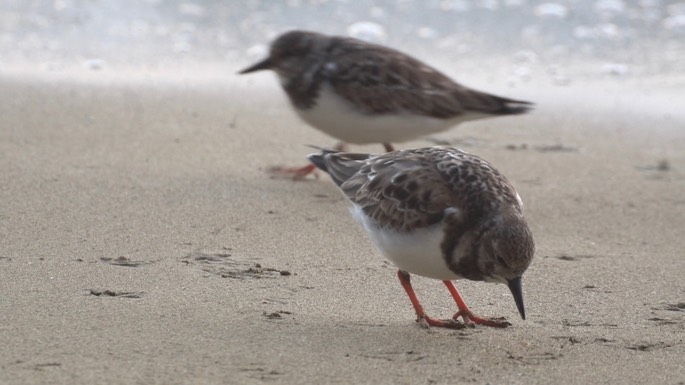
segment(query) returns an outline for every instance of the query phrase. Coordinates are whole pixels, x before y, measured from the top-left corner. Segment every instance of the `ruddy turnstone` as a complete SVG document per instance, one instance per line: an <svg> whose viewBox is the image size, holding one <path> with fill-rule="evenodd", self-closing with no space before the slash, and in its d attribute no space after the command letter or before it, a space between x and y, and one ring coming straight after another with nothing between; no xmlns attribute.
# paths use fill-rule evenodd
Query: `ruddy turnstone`
<svg viewBox="0 0 685 385"><path fill-rule="evenodd" d="M424 321L431 326L456 328L464 325L456 321L461 316L466 325L480 324L502 328L510 324L504 320L479 317L471 312L450 280L465 278L470 280L505 283L511 291L521 317L525 319L521 278L533 258L534 240L522 213L522 201L511 183L485 160L452 147L428 147L391 152L380 155L343 153L326 150L309 156L310 161L320 169L328 173L351 204L351 213L362 225L377 248L399 268L398 276L417 314L417 322ZM451 320L440 320L426 315L415 294L410 282L410 273L441 280L447 287L457 304L458 311Z"/></svg>
<svg viewBox="0 0 685 385"><path fill-rule="evenodd" d="M307 123L344 143L365 144L382 143L387 151L393 151L392 142L403 142L443 131L461 122L490 117L523 113L532 108L532 103L493 95L469 88L455 82L434 68L408 55L393 49L355 39L304 31L292 31L280 35L271 45L268 58L238 72L242 74L269 69L275 71L297 114ZM295 170L304 175L314 170L313 166Z"/></svg>

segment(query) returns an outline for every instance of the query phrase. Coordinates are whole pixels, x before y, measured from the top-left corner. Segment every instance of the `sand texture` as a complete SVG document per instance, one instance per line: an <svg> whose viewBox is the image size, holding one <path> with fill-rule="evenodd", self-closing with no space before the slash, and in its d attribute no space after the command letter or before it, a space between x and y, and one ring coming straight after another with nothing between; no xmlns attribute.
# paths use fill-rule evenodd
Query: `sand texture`
<svg viewBox="0 0 685 385"><path fill-rule="evenodd" d="M537 245L536 258L523 279L528 320L521 321L506 286L464 281L456 283L471 308L480 315L505 316L513 325L506 329L429 330L419 326L391 265L379 255L350 215L342 197L326 177L300 182L270 178L264 171L274 164L304 165L305 144L331 146L335 141L298 121L271 75L236 79L230 73L215 83L97 82L14 76L0 76L0 380L0 384L453 384L458 383L523 384L685 384L685 118L682 79L574 83L565 87L504 90L507 94L536 101L539 107L530 115L468 123L433 138L399 145L406 148L445 142L486 158L508 176L520 192ZM456 309L441 283L416 277L413 282L428 314L449 318ZM356 151L381 151L381 146L355 147Z"/></svg>

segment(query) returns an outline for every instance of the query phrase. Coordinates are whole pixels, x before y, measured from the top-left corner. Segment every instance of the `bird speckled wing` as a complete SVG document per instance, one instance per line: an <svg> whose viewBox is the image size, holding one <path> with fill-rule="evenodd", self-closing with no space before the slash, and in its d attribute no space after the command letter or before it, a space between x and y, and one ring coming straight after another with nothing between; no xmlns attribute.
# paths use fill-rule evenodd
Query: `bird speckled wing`
<svg viewBox="0 0 685 385"><path fill-rule="evenodd" d="M496 170L485 161L456 149L437 147L432 149L403 151L373 157L363 154L329 154L329 172L348 198L362 209L375 222L399 231L407 231L432 225L442 220L447 209L460 212L460 218L469 219L479 217L497 209L500 204L510 204L520 211L520 204L513 186Z"/></svg>
<svg viewBox="0 0 685 385"><path fill-rule="evenodd" d="M335 92L346 99L361 111L371 114L415 114L437 118L452 118L466 113L509 114L527 111L531 107L530 103L501 97L474 90L455 82L440 72L420 61L398 51L386 47L343 38L335 38L331 43L332 48L323 69L323 78L329 81Z"/></svg>

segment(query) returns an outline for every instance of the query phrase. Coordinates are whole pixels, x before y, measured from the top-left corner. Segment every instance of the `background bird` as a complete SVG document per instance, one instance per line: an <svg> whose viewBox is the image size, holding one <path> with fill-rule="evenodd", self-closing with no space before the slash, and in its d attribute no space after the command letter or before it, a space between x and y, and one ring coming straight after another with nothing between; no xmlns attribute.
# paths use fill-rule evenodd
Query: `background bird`
<svg viewBox="0 0 685 385"><path fill-rule="evenodd" d="M532 103L498 96L472 89L455 82L434 68L400 51L355 39L304 31L292 31L280 35L272 44L267 58L239 72L245 74L260 70L274 70L295 111L307 123L340 141L337 149L342 150L345 143L363 144L382 143L386 151L393 151L392 143L409 141L445 130L463 121L523 113L532 108ZM283 170L302 176L314 170L312 165L303 168Z"/></svg>

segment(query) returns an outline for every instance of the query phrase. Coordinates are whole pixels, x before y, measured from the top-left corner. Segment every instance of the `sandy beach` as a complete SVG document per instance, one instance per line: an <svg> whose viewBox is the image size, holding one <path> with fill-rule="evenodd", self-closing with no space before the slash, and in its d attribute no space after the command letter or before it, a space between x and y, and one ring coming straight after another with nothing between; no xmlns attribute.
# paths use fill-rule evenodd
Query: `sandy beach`
<svg viewBox="0 0 685 385"><path fill-rule="evenodd" d="M683 79L644 78L636 80L577 81L565 87L523 87L503 92L538 102L538 108L529 115L467 123L433 138L399 145L405 148L447 143L486 158L512 180L522 197L537 246L535 260L523 278L528 320L521 320L506 286L464 281L456 282L470 307L479 314L506 317L513 325L506 329L427 330L415 323L413 311L390 265L378 254L349 214L342 197L326 177L299 182L270 178L264 171L274 164L304 165L305 143L329 147L334 141L297 120L272 75L238 78L229 74L215 82L75 79L65 76L28 76L4 72L0 77L0 293L0 384L327 384L481 384L685 384L685 324L685 113L682 109ZM441 283L416 277L416 291L430 315L449 317L456 309ZM380 146L354 146L354 151L381 151ZM492 90L496 81L481 84Z"/></svg>

